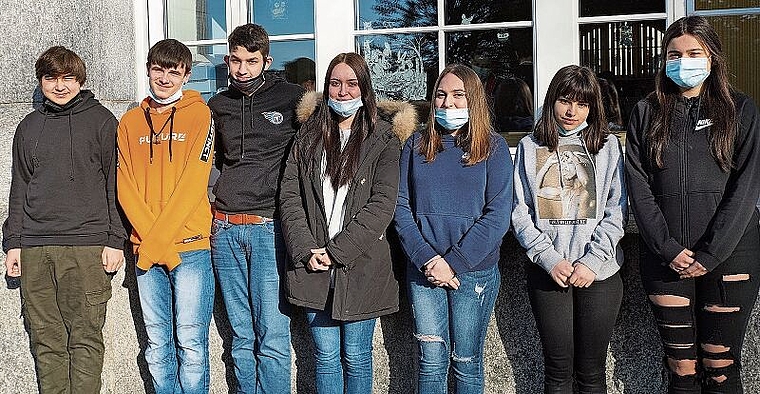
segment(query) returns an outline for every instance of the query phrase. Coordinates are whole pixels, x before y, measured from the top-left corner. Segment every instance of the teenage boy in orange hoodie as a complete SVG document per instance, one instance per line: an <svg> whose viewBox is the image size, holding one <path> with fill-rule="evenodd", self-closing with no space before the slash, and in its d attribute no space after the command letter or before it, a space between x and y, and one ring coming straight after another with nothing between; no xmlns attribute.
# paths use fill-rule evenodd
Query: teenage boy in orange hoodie
<svg viewBox="0 0 760 394"><path fill-rule="evenodd" d="M151 96L144 99L139 107L128 111L121 120L118 131L119 160L117 172L118 199L133 228L130 238L134 245L138 289L148 341L145 354L156 393L207 393L209 385L208 334L215 288L210 256L209 240L211 212L206 190L212 163L213 134L210 111L196 91L181 89L190 77L192 58L189 49L177 40L167 39L157 43L148 51L147 66Z"/></svg>

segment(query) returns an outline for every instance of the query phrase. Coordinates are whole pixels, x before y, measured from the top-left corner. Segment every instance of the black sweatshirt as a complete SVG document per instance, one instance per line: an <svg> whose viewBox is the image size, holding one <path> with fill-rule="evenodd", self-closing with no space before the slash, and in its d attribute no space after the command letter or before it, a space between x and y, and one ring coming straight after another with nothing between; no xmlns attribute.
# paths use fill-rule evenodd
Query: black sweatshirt
<svg viewBox="0 0 760 394"><path fill-rule="evenodd" d="M216 166L221 172L213 190L215 197L215 208L225 213L249 213L271 218L279 216L276 212L276 199L285 161L294 135L298 128L295 112L296 105L304 93L304 89L272 74L266 72L264 85L250 97L243 94L232 86L227 90L219 93L209 100L208 104L212 111L216 133Z"/></svg>
<svg viewBox="0 0 760 394"><path fill-rule="evenodd" d="M82 246L103 245L123 250L126 234L116 203L115 182L117 121L112 113L98 102L90 91L84 90L63 107L46 100L42 106L25 117L18 126L13 140L12 157L12 176L8 217L3 226L3 250L25 247L52 245L71 245Z"/></svg>
<svg viewBox="0 0 760 394"><path fill-rule="evenodd" d="M670 140L663 153L664 167L656 168L652 163L648 153L645 132L651 125L656 105L646 99L639 102L631 114L626 143L626 174L629 196L640 234L650 251L659 256L664 264L669 264L685 247L695 252L694 259L711 271L731 255L748 226L758 224L756 205L760 191L760 119L755 103L747 97L738 93L733 96L737 112L738 130L734 146L734 168L729 172L722 171L712 155L709 147L710 111L698 98L679 98L672 116Z"/></svg>

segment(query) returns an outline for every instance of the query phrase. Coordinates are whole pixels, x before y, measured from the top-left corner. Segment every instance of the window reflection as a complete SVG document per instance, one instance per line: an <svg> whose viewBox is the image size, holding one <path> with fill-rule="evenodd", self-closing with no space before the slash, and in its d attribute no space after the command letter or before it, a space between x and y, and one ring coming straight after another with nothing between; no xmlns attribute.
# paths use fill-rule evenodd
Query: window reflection
<svg viewBox="0 0 760 394"><path fill-rule="evenodd" d="M730 16L708 17L709 22L715 29L721 39L728 66L730 81L736 88L752 97L756 102L760 102L760 78L758 78L758 62L760 62L760 52L756 49L760 48L760 14L753 15L742 15Z"/></svg>
<svg viewBox="0 0 760 394"><path fill-rule="evenodd" d="M361 30L398 28L428 26L433 26L437 25L437 0L358 0L358 10L359 16L357 29Z"/></svg>
<svg viewBox="0 0 760 394"><path fill-rule="evenodd" d="M262 25L270 35L299 34L314 34L314 0L252 0L249 8L251 11L251 19L254 23ZM217 2L224 3L222 0Z"/></svg>
<svg viewBox="0 0 760 394"><path fill-rule="evenodd" d="M225 38L227 29L225 3L221 1L197 0L166 0L167 27L167 37L174 38L181 41L193 41Z"/></svg>
<svg viewBox="0 0 760 394"><path fill-rule="evenodd" d="M626 122L631 110L636 102L654 90L654 78L658 70L661 52L662 37L665 29L665 20L643 21L585 24L580 26L580 53L581 65L588 66L607 82L617 92L622 121Z"/></svg>
<svg viewBox="0 0 760 394"><path fill-rule="evenodd" d="M470 66L480 76L494 114L494 128L500 132L530 131L533 124L533 41L531 28L507 29L448 33L446 37L447 43L447 63L460 63Z"/></svg>
<svg viewBox="0 0 760 394"><path fill-rule="evenodd" d="M409 100L426 100L430 95L431 90L437 76L438 46L435 33L429 34L370 35L357 37L357 45L359 53L365 58L369 67L373 85L378 99Z"/></svg>
<svg viewBox="0 0 760 394"><path fill-rule="evenodd" d="M223 59L227 52L227 45L204 45L202 46L193 46L189 47L193 56L193 64L192 71L189 82L185 85L184 89L191 89L199 91L201 95L206 101L217 92L217 90L227 86L227 79L228 71Z"/></svg>
<svg viewBox="0 0 760 394"><path fill-rule="evenodd" d="M666 11L665 4L665 0L648 0L626 1L594 0L580 0L580 17L586 17L616 15L641 14L648 13L663 13Z"/></svg>
<svg viewBox="0 0 760 394"><path fill-rule="evenodd" d="M301 41L274 42L270 43L270 55L275 59L269 72L279 75L289 82L298 84L313 91L315 77L314 40L303 40ZM223 58L227 53L227 45L201 45L190 47L193 58L193 67L189 82L185 85L185 89L198 90L206 101L217 92L228 85L228 70Z"/></svg>
<svg viewBox="0 0 760 394"><path fill-rule="evenodd" d="M523 21L528 21L532 19L532 0L446 0L445 3L446 14L445 18L448 25L464 25L478 23L489 23Z"/></svg>
<svg viewBox="0 0 760 394"><path fill-rule="evenodd" d="M714 10L718 9L739 8L743 8L760 7L760 0L695 0L695 9L700 10Z"/></svg>

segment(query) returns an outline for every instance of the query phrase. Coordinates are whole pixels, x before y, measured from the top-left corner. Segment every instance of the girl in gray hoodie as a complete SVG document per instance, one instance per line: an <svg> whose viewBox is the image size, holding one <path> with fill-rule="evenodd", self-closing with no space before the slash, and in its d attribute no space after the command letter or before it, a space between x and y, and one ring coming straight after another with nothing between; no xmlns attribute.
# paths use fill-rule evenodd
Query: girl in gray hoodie
<svg viewBox="0 0 760 394"><path fill-rule="evenodd" d="M623 262L623 254L618 244L623 235L627 209L627 199L623 174L624 167L621 147L617 137L608 133L598 81L590 69L572 65L560 69L551 81L543 106L543 112L532 134L522 139L517 148L514 171L514 197L512 219L515 236L525 249L532 262L527 269L529 296L542 343L545 368L544 393L572 393L574 379L580 393L606 393L605 365L607 349L622 298L622 282L618 271Z"/></svg>

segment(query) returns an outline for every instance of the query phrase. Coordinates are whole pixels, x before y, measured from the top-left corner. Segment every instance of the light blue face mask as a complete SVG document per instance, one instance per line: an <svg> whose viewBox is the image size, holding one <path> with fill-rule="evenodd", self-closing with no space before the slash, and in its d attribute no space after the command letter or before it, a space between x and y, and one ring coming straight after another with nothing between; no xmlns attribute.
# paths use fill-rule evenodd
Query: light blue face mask
<svg viewBox="0 0 760 394"><path fill-rule="evenodd" d="M343 101L333 100L332 98L328 98L328 106L338 115L344 118L348 118L354 115L363 105L362 98L358 96L358 98L350 100Z"/></svg>
<svg viewBox="0 0 760 394"><path fill-rule="evenodd" d="M708 57L688 58L680 58L666 61L666 74L674 83L683 88L690 89L698 86L708 77L710 73L708 69Z"/></svg>
<svg viewBox="0 0 760 394"><path fill-rule="evenodd" d="M558 125L558 131L560 136L565 137L570 136L576 134L586 128L587 128L588 124L585 120L582 123L575 128L571 130L567 130L562 127L563 126Z"/></svg>
<svg viewBox="0 0 760 394"><path fill-rule="evenodd" d="M435 108L435 119L438 124L447 130L454 131L460 128L469 121L469 115L468 108L449 109Z"/></svg>

